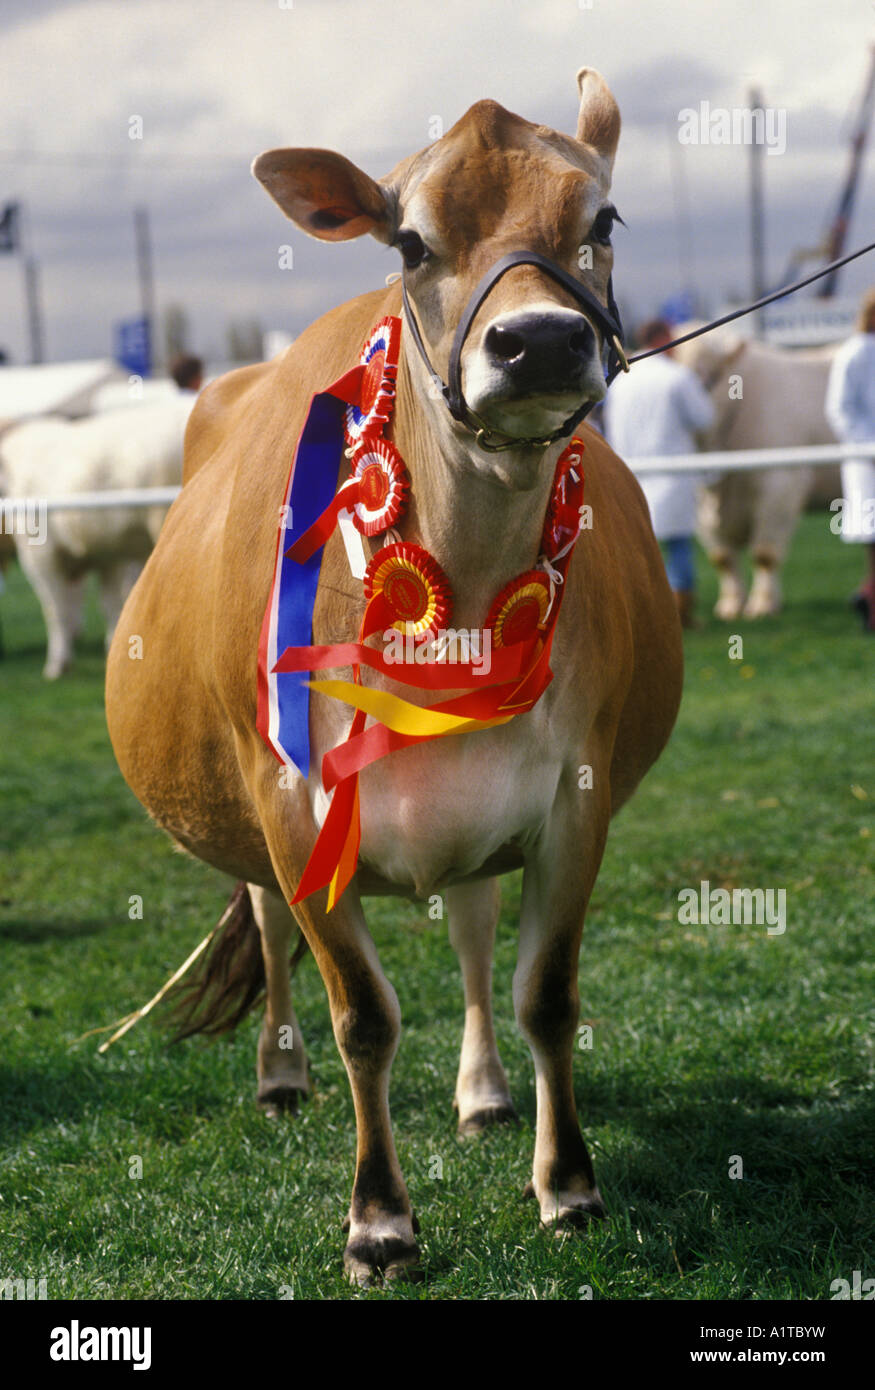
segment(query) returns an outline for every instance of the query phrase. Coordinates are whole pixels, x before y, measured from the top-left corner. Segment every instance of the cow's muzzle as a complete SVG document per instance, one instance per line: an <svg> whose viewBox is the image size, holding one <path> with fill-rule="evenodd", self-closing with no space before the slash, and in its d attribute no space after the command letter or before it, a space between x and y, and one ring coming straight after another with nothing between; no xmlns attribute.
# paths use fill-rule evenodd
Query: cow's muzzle
<svg viewBox="0 0 875 1390"><path fill-rule="evenodd" d="M546 395L579 390L586 376L586 369L597 352L597 337L589 321L580 313L558 309L554 312L528 311L503 315L488 326L483 336L482 350L487 368L497 376L505 378L509 392L516 396Z"/></svg>
<svg viewBox="0 0 875 1390"><path fill-rule="evenodd" d="M479 446L493 452L529 445L543 447L570 434L597 401L589 397L546 438L506 438L497 443L497 433L478 417L465 400L461 384L461 354L475 316L496 282L515 265L530 264L538 267L565 288L581 306L585 315L574 315L575 324L570 332L557 334L555 323L543 326L540 336L551 339L548 355L555 367L557 360L566 370L575 358L592 357L594 335L590 320L597 323L607 355L604 371L609 380L621 369L628 370L622 343L622 328L610 280L607 307L561 266L536 252L516 251L501 257L480 280L470 297L455 332L449 360L449 381L446 385L432 366L407 295L405 278L402 272L402 295L405 313L415 344L453 417L475 432ZM535 367L536 353L519 340L524 336L511 327L504 336L504 324L493 324L484 336L484 350L497 360L503 358L505 369L517 370L513 364L517 358L520 382L542 375L542 395L564 391L568 377L546 381L547 368ZM523 385L522 392L531 395L537 394L534 384L530 390ZM499 328L488 342L493 328Z"/></svg>

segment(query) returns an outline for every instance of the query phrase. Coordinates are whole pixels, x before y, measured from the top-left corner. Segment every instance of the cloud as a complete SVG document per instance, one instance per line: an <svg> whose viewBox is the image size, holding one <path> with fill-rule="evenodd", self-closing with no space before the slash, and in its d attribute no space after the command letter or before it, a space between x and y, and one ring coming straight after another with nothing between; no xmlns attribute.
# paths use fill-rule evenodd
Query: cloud
<svg viewBox="0 0 875 1390"><path fill-rule="evenodd" d="M794 0L714 0L696 7L683 0L594 0L591 7L567 0L513 6L505 0L397 0L295 0L292 9L275 0L141 0L136 6L107 0L0 6L5 78L0 96L0 201L25 200L43 279L48 341L54 357L85 356L107 350L113 319L133 312L137 299L131 211L139 203L151 211L159 305L180 301L190 315L196 346L221 348L226 320L245 315L297 332L322 309L381 282L398 258L369 240L338 246L317 245L288 224L247 172L259 150L286 143L338 148L376 177L429 141L429 122L438 115L446 128L475 100L488 94L526 117L573 132L578 108L574 72L582 63L601 69L617 96L625 122L615 174L615 195L632 231L618 243L618 278L634 312L648 313L679 280L672 143L679 109L707 98L712 104L742 105L751 82L760 82L768 101L788 109L787 155L765 161L769 251L775 273L793 246L816 239L837 196L847 157L847 110L864 77L869 12L855 0L801 8ZM686 150L684 165L699 277L715 297L747 279L746 150L709 148ZM18 265L0 256L0 293L9 309L0 323L0 340L20 359L26 350ZM859 240L875 209L868 175L854 224ZM294 246L295 271L278 270L278 246ZM848 277L851 288L874 278L862 265ZM129 140L130 117L142 117L143 140Z"/></svg>

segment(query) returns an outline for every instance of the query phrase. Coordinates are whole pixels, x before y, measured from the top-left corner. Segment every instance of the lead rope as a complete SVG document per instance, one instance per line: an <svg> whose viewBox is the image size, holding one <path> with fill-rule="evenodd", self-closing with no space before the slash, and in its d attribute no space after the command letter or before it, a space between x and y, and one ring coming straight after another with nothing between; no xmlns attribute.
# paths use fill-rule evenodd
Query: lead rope
<svg viewBox="0 0 875 1390"><path fill-rule="evenodd" d="M798 281L791 285L762 297L753 303L741 309L733 311L701 327L679 337L664 345L638 352L627 359L627 365L623 368L622 363L606 378L609 386L620 370L628 371L634 363L666 351L722 326L801 289L865 254L875 249L875 240L873 242L843 257L833 261L817 272Z"/></svg>

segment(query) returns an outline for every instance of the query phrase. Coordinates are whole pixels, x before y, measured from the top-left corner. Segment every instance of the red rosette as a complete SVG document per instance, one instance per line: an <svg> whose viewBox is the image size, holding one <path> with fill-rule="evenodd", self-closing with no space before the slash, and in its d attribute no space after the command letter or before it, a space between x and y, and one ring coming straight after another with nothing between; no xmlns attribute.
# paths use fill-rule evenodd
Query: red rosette
<svg viewBox="0 0 875 1390"><path fill-rule="evenodd" d="M446 626L449 620L452 606L451 591L447 577L428 551L420 546L402 542L385 546L372 557L364 577L364 593L369 604L376 595L382 596L387 612L387 626L392 626L403 634L419 639Z"/></svg>
<svg viewBox="0 0 875 1390"><path fill-rule="evenodd" d="M354 446L366 438L380 435L391 415L394 402L395 385L400 345L400 319L388 315L379 321L371 331L361 350L359 364L366 368L361 384L359 402L347 405L344 413L345 433L348 444Z"/></svg>
<svg viewBox="0 0 875 1390"><path fill-rule="evenodd" d="M530 570L518 576L502 589L492 605L486 620L486 627L492 629L494 645L498 648L509 646L533 636L544 625L550 606L551 594L549 577L542 570Z"/></svg>
<svg viewBox="0 0 875 1390"><path fill-rule="evenodd" d="M405 510L409 488L409 479L403 459L397 449L387 440L378 438L363 440L352 455L352 475L359 483L358 499L352 506L353 523L359 531L370 537L388 529Z"/></svg>
<svg viewBox="0 0 875 1390"><path fill-rule="evenodd" d="M559 555L576 539L581 523L580 508L583 497L583 483L582 458L585 447L583 441L575 436L557 460L553 486L545 517L540 550L550 561Z"/></svg>

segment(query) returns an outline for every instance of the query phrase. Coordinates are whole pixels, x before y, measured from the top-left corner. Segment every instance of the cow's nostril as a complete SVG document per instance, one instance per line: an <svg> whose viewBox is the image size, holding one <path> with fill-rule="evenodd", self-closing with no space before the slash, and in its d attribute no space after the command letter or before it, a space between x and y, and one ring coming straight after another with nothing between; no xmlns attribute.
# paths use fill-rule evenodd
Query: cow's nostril
<svg viewBox="0 0 875 1390"><path fill-rule="evenodd" d="M591 336L589 330L582 330L572 334L570 339L569 344L573 352L583 355L589 353Z"/></svg>
<svg viewBox="0 0 875 1390"><path fill-rule="evenodd" d="M491 355L502 360L509 362L521 356L525 349L525 340L521 335L497 326L492 326L489 330L486 337L486 346Z"/></svg>

